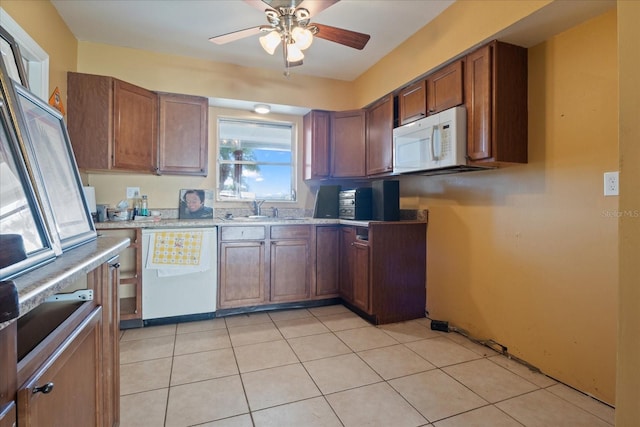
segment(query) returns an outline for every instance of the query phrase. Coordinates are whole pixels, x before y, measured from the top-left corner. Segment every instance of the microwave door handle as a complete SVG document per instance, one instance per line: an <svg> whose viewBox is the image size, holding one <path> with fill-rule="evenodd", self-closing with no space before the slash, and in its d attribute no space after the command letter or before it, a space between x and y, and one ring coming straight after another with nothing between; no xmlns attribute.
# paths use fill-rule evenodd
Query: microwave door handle
<svg viewBox="0 0 640 427"><path fill-rule="evenodd" d="M431 130L430 147L431 155L431 159L434 160L438 160L438 157L436 157L435 150L434 144L435 145L434 139L435 141L436 131L438 126L434 125Z"/></svg>

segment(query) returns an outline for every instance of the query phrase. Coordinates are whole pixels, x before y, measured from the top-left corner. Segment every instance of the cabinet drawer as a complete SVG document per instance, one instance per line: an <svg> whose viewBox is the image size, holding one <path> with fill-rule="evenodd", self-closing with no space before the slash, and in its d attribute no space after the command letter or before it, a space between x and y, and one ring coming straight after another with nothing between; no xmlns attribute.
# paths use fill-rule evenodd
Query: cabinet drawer
<svg viewBox="0 0 640 427"><path fill-rule="evenodd" d="M307 238L309 238L311 234L311 227L306 225L285 225L281 226L271 226L271 232L270 234L272 239Z"/></svg>
<svg viewBox="0 0 640 427"><path fill-rule="evenodd" d="M235 240L264 240L266 236L265 227L263 226L227 226L225 227L221 227L220 237L222 241Z"/></svg>

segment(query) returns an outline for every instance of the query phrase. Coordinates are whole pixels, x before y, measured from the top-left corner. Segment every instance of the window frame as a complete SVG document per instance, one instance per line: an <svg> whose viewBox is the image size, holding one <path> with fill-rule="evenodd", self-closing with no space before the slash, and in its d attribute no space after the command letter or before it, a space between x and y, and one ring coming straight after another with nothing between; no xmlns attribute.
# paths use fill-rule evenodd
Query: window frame
<svg viewBox="0 0 640 427"><path fill-rule="evenodd" d="M219 115L216 120L216 178L215 199L216 203L227 204L231 204L246 203L255 200L264 200L270 203L294 204L298 202L297 191L298 182L297 179L298 157L297 153L298 146L297 142L298 138L298 122L291 120L273 119L223 115ZM287 200L281 199L273 199L256 197L251 199L249 198L226 198L220 196L220 173L222 164L253 164L276 165L282 165L282 163L246 161L222 161L220 155L221 144L220 131L220 126L221 122L231 122L264 125L285 126L290 128L290 177L291 187L290 189L291 199Z"/></svg>

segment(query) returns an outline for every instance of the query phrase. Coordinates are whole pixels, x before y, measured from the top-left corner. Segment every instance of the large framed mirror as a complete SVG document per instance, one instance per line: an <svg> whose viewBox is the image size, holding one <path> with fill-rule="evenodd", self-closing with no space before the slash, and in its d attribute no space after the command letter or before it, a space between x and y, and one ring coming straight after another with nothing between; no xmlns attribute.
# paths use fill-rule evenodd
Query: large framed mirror
<svg viewBox="0 0 640 427"><path fill-rule="evenodd" d="M8 80L5 76L4 70L0 70L0 196L0 280L10 279L55 259L54 241L46 226L43 214L26 168L19 144L16 129L7 105L6 93Z"/></svg>

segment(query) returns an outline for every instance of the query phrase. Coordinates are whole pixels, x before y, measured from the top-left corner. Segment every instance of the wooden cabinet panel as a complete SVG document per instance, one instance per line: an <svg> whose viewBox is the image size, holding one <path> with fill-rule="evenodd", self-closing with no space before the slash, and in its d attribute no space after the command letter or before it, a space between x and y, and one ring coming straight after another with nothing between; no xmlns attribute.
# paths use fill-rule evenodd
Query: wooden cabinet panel
<svg viewBox="0 0 640 427"><path fill-rule="evenodd" d="M208 170L208 99L203 97L166 93L159 93L159 135L158 166L160 174L200 175L206 177Z"/></svg>
<svg viewBox="0 0 640 427"><path fill-rule="evenodd" d="M113 102L114 130L113 169L149 172L156 172L157 140L157 105L158 99L155 93L128 83L114 79L114 98Z"/></svg>
<svg viewBox="0 0 640 427"><path fill-rule="evenodd" d="M331 136L330 129L330 113L327 111L313 110L303 117L303 179L307 180L316 179L324 179L329 178L331 173L330 140Z"/></svg>
<svg viewBox="0 0 640 427"><path fill-rule="evenodd" d="M399 125L406 124L426 116L426 83L424 79L401 89L398 95L399 121Z"/></svg>
<svg viewBox="0 0 640 427"><path fill-rule="evenodd" d="M335 112L331 112L331 131L332 135L331 142L331 164L332 176L338 178L353 178L366 176L366 140L365 136L366 120L365 110L351 110L353 111Z"/></svg>
<svg viewBox="0 0 640 427"><path fill-rule="evenodd" d="M339 294L339 252L340 230L339 226L318 226L316 229L316 263L315 296L335 295Z"/></svg>
<svg viewBox="0 0 640 427"><path fill-rule="evenodd" d="M355 227L346 227L342 226L340 230L340 267L339 272L340 276L339 287L341 297L349 302L353 300L353 265L354 261L352 245L355 240Z"/></svg>
<svg viewBox="0 0 640 427"><path fill-rule="evenodd" d="M230 226L228 227L221 227L220 234L220 238L222 241L243 240L264 240L266 236L265 226Z"/></svg>
<svg viewBox="0 0 640 427"><path fill-rule="evenodd" d="M65 426L80 425L85 426L102 425L101 390L101 374L98 363L100 359L99 351L100 345L101 307L97 307L69 337L34 376L29 379L18 391L18 417L20 426ZM45 387L51 385L51 389L38 392L38 388Z"/></svg>
<svg viewBox="0 0 640 427"><path fill-rule="evenodd" d="M394 115L393 97L389 94L367 110L367 118L366 122L367 126L367 176L389 173L393 171L393 113Z"/></svg>
<svg viewBox="0 0 640 427"><path fill-rule="evenodd" d="M265 299L265 246L264 241L245 241L241 242L220 242L220 271L219 294L218 299L220 308L229 308L264 303Z"/></svg>
<svg viewBox="0 0 640 427"><path fill-rule="evenodd" d="M527 49L500 42L493 42L467 55L465 61L465 103L467 110L467 153L470 163L486 166L496 166L506 163L527 163L528 118L527 103Z"/></svg>
<svg viewBox="0 0 640 427"><path fill-rule="evenodd" d="M352 266L353 270L353 296L352 303L366 312L370 312L370 298L369 255L369 246L365 243L357 242L353 242L351 247L353 255L353 262Z"/></svg>
<svg viewBox="0 0 640 427"><path fill-rule="evenodd" d="M426 81L427 89L427 111L428 115L434 114L459 105L463 103L463 61L457 61L450 64L428 76Z"/></svg>
<svg viewBox="0 0 640 427"><path fill-rule="evenodd" d="M305 240L286 240L272 241L270 246L271 250L270 254L271 262L270 302L297 301L308 299L310 295L309 254L309 239Z"/></svg>

